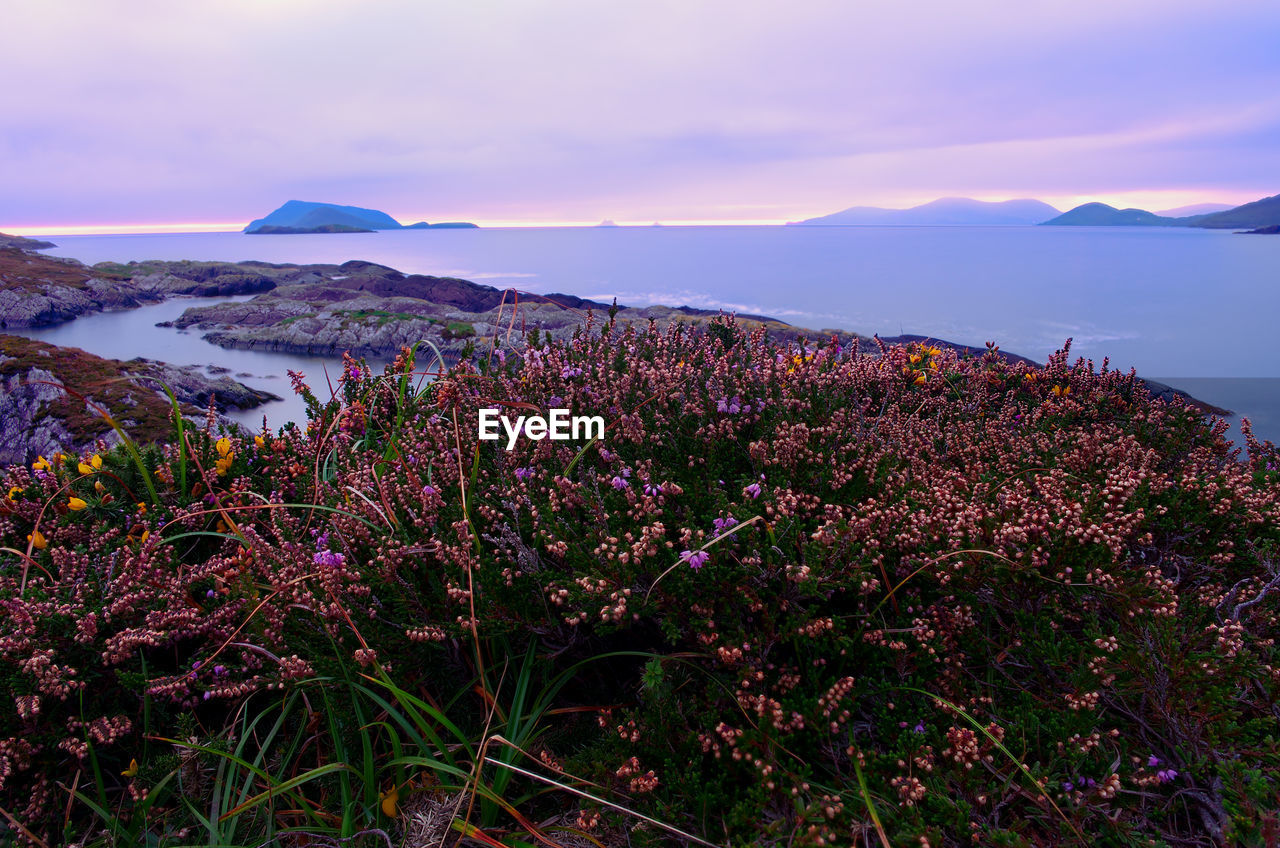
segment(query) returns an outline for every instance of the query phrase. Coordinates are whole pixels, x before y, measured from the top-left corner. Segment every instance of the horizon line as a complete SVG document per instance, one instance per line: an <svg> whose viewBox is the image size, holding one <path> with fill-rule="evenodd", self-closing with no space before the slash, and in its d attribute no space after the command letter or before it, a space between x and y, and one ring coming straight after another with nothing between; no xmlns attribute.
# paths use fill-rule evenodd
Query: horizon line
<svg viewBox="0 0 1280 848"><path fill-rule="evenodd" d="M12 225L0 224L0 232L22 237L94 235L143 235L242 232L248 222L197 222L193 223L97 224L51 225ZM613 226L620 227L689 226L781 226L789 222L782 219L673 219L656 221L614 221ZM500 220L486 221L482 219L473 222L481 229L514 228L611 228L601 221L506 221ZM397 232L389 229L373 232Z"/></svg>
<svg viewBox="0 0 1280 848"><path fill-rule="evenodd" d="M0 224L0 232L21 236L135 235L185 234L227 232L241 232L249 221L197 222L96 223L84 224ZM1138 208L1163 208L1174 209L1206 202L1223 202L1223 196L1240 192L1218 192L1216 201L1205 201L1208 192L1193 193L1173 190L1150 190L1146 191L1114 192L1109 200L1100 199L1102 195L1055 195L1045 199L1025 195L999 200L987 200L991 195L985 192L975 192L979 197L956 194L944 194L931 200L904 206L885 206L877 208L899 211L947 198L971 199L991 203L1033 199L1068 211L1086 203L1100 202L1126 209L1136 202L1142 204ZM493 219L478 218L470 220L480 228L580 228L607 227L606 220L620 227L684 226L779 226L836 213L808 211L786 218L712 218L644 219L565 220ZM421 220L423 216L399 216L408 220ZM464 216L437 220L468 220ZM1240 201L1237 206L1259 199L1251 196L1251 200Z"/></svg>

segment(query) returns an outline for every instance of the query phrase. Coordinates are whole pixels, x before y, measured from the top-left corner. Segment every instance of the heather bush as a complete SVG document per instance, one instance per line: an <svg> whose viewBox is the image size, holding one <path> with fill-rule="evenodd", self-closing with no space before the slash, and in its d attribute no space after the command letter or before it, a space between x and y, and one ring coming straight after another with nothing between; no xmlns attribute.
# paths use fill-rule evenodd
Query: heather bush
<svg viewBox="0 0 1280 848"><path fill-rule="evenodd" d="M12 700L0 707L0 805L16 839L252 844L285 830L421 842L428 812L470 840L524 843L828 845L1273 844L1280 829L1276 643L1280 590L1280 461L1270 443L1235 449L1190 406L1152 401L1136 378L1058 353L1041 369L1017 364L994 350L968 360L930 346L886 347L874 355L821 342L780 347L724 318L709 329L627 330L589 324L569 343L486 344L432 381L409 350L380 375L349 359L327 402L294 375L312 410L308 425L255 434L184 426L169 446L48 459L5 474L0 671ZM514 449L476 439L479 408L603 415L606 437L589 443L520 439Z"/></svg>

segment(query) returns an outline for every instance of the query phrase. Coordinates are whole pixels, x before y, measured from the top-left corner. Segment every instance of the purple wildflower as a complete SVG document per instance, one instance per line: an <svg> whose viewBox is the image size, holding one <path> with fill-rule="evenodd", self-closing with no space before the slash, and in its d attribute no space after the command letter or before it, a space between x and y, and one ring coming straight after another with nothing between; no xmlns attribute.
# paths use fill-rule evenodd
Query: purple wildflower
<svg viewBox="0 0 1280 848"><path fill-rule="evenodd" d="M531 467L516 468L515 475L519 480L524 481L530 479L534 476L534 469Z"/></svg>
<svg viewBox="0 0 1280 848"><path fill-rule="evenodd" d="M913 732L917 734L924 734L926 731L925 727L922 721L921 721L913 728Z"/></svg>
<svg viewBox="0 0 1280 848"><path fill-rule="evenodd" d="M1178 772L1173 769L1165 769L1160 771L1155 774L1160 783L1170 783L1178 777Z"/></svg>
<svg viewBox="0 0 1280 848"><path fill-rule="evenodd" d="M757 483L752 483L743 489L743 494L753 499L758 498L762 491L760 485Z"/></svg>
<svg viewBox="0 0 1280 848"><path fill-rule="evenodd" d="M1148 767L1156 767L1160 765L1161 761L1159 758L1154 755L1150 755L1147 763Z"/></svg>
<svg viewBox="0 0 1280 848"><path fill-rule="evenodd" d="M720 535L737 524L737 519L729 513L723 518L717 518L713 520L716 535Z"/></svg>
<svg viewBox="0 0 1280 848"><path fill-rule="evenodd" d="M437 490L429 484L424 486L422 491L424 496L430 496L436 494Z"/></svg>
<svg viewBox="0 0 1280 848"><path fill-rule="evenodd" d="M558 408L562 406L564 399L560 396L551 396L548 400L548 406L552 408Z"/></svg>
<svg viewBox="0 0 1280 848"><path fill-rule="evenodd" d="M628 482L619 476L614 476L611 481L611 485L617 490L622 490L628 488Z"/></svg>
<svg viewBox="0 0 1280 848"><path fill-rule="evenodd" d="M661 493L661 488L652 484L653 483L645 482L643 490L646 496L655 497Z"/></svg>
<svg viewBox="0 0 1280 848"><path fill-rule="evenodd" d="M710 559L710 554L705 551L700 551L694 552L686 550L681 553L681 561L686 561L693 570L698 570Z"/></svg>
<svg viewBox="0 0 1280 848"><path fill-rule="evenodd" d="M341 567L345 561L345 555L339 552L323 551L318 551L313 557L313 563L318 566L333 568Z"/></svg>

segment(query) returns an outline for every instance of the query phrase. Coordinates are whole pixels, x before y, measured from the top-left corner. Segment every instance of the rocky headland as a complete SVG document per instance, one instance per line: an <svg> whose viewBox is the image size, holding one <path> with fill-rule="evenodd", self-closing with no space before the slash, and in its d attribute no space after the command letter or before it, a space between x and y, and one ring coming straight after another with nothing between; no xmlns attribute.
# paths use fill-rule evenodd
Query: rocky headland
<svg viewBox="0 0 1280 848"><path fill-rule="evenodd" d="M51 242L24 237L0 233L0 249L7 248L16 248L24 250L36 250L54 247L57 246Z"/></svg>
<svg viewBox="0 0 1280 848"><path fill-rule="evenodd" d="M227 377L209 378L195 366L179 366L142 359L123 361L100 358L76 348L60 347L17 336L0 334L0 464L20 464L40 455L51 456L56 452L80 453L91 449L100 440L113 445L119 438L101 413L106 411L138 443L166 439L170 436L172 407L164 388L172 390L184 415L202 419L211 404L218 413L251 408L279 398L273 394L253 389Z"/></svg>
<svg viewBox="0 0 1280 848"><path fill-rule="evenodd" d="M85 314L111 309L126 309L160 301L172 296L225 296L257 293L274 287L273 280L255 269L253 262L240 265L205 262L168 262L84 265L76 260L43 255L21 247L0 248L0 330L47 326L63 323Z"/></svg>

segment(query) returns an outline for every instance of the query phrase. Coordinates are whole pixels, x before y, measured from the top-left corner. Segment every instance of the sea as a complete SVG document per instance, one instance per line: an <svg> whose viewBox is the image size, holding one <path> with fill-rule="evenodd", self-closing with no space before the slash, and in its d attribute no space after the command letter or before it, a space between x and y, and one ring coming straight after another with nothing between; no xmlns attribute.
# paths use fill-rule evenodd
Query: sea
<svg viewBox="0 0 1280 848"><path fill-rule="evenodd" d="M480 283L540 294L557 292L626 305L683 305L771 316L795 325L889 335L916 334L977 346L989 342L1041 362L1071 339L1071 353L1173 385L1209 403L1232 410L1233 430L1245 415L1259 436L1280 442L1280 331L1280 238L1185 228L1099 227L906 227L656 226L639 227L497 228L387 231L365 234L255 235L220 233L47 236L58 246L44 252L87 262L177 259L335 264L359 258L412 273L460 277ZM318 390L339 368L324 359L216 348L195 332L156 327L198 301L179 299L135 310L95 315L23 334L114 358L146 357L227 370L243 382L288 396L287 368L303 372ZM302 404L292 397L236 416L254 428L302 419Z"/></svg>

